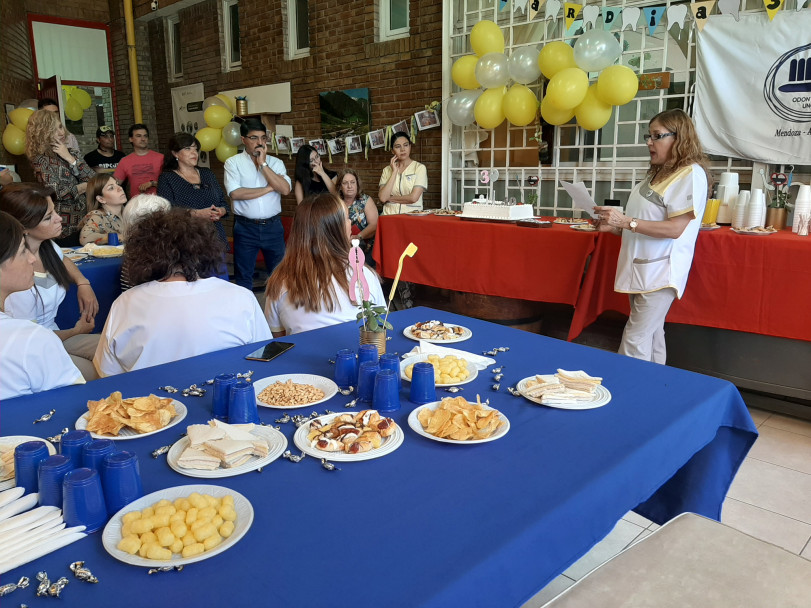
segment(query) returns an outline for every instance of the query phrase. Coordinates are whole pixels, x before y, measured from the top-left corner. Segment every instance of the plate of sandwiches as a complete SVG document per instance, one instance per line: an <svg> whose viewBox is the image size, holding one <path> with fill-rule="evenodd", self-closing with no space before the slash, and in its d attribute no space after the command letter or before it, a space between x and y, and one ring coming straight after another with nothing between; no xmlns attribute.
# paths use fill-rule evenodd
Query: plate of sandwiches
<svg viewBox="0 0 811 608"><path fill-rule="evenodd" d="M339 462L349 462L367 460L384 456L396 450L404 441L404 433L394 420L386 417L375 410L364 410L357 413L331 414L318 417L298 428L293 438L295 445L305 453L311 456Z"/></svg>
<svg viewBox="0 0 811 608"><path fill-rule="evenodd" d="M167 462L172 469L186 476L201 478L218 478L235 476L256 470L267 465L279 457L287 448L288 443L286 437L280 432L272 427L252 424L228 424L218 420L211 420L206 424L196 424L187 426L187 435L179 440L172 446L167 455Z"/></svg>
<svg viewBox="0 0 811 608"><path fill-rule="evenodd" d="M611 394L602 384L602 378L592 376L581 370L573 371L558 369L556 374L540 374L522 379L517 385L518 392L527 399L535 403L558 409L581 410L598 408L610 402Z"/></svg>

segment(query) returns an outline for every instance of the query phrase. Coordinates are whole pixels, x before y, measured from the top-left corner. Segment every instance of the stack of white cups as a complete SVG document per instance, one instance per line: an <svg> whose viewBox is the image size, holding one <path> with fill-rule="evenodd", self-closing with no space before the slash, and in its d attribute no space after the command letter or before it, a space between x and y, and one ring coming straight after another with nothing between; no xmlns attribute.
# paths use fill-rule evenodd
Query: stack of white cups
<svg viewBox="0 0 811 608"><path fill-rule="evenodd" d="M725 172L720 175L717 196L721 202L719 208L717 223L722 224L730 224L732 220L732 208L737 200L739 189L738 173Z"/></svg>
<svg viewBox="0 0 811 608"><path fill-rule="evenodd" d="M763 226L765 221L766 208L764 191L760 189L753 189L746 214L746 219L744 227L750 229Z"/></svg>
<svg viewBox="0 0 811 608"><path fill-rule="evenodd" d="M798 193L794 208L794 213L792 225L792 232L797 233L799 228L800 218L803 215L811 215L811 186L800 184Z"/></svg>
<svg viewBox="0 0 811 608"><path fill-rule="evenodd" d="M733 210L732 221L732 229L741 229L746 227L747 216L750 199L750 192L746 190L743 190L739 192L736 203Z"/></svg>

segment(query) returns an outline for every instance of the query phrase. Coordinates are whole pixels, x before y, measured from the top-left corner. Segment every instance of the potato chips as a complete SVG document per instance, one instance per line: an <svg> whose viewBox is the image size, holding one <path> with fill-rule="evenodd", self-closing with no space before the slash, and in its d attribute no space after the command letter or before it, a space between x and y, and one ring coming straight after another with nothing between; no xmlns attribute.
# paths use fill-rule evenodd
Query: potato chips
<svg viewBox="0 0 811 608"><path fill-rule="evenodd" d="M484 406L479 402L475 404L470 403L463 397L446 397L435 410L425 407L418 412L417 417L426 433L433 435L439 438L463 441L487 439L493 435L499 428L505 424L499 411Z"/></svg>
<svg viewBox="0 0 811 608"><path fill-rule="evenodd" d="M147 397L142 397L123 399L121 393L116 391L107 398L96 401L88 401L89 413L85 416L88 421L86 429L97 434L117 436L123 427L128 427L139 433L151 432L165 427L177 414L171 398L160 398L152 394Z"/></svg>

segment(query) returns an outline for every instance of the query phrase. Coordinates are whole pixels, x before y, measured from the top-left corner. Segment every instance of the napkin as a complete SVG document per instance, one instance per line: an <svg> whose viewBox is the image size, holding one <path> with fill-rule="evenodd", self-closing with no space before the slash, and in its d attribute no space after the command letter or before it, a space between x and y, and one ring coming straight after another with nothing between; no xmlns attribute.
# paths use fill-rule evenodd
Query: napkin
<svg viewBox="0 0 811 608"><path fill-rule="evenodd" d="M486 369L487 367L496 363L495 359L477 355L466 351L446 347L420 340L419 345L415 347L405 355L412 356L422 354L435 354L441 357L452 355L466 360L480 370Z"/></svg>

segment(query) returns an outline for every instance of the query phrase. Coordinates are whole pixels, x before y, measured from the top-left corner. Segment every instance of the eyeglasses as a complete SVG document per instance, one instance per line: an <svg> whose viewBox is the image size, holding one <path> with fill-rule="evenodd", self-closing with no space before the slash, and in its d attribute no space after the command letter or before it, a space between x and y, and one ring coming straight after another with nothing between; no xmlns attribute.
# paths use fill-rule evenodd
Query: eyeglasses
<svg viewBox="0 0 811 608"><path fill-rule="evenodd" d="M267 140L267 136L245 136L245 138L253 142L259 141L266 142Z"/></svg>
<svg viewBox="0 0 811 608"><path fill-rule="evenodd" d="M645 142L646 143L650 142L651 140L656 141L660 140L664 138L672 136L676 136L676 132L667 132L665 133L661 133L654 135L646 134L642 135Z"/></svg>

